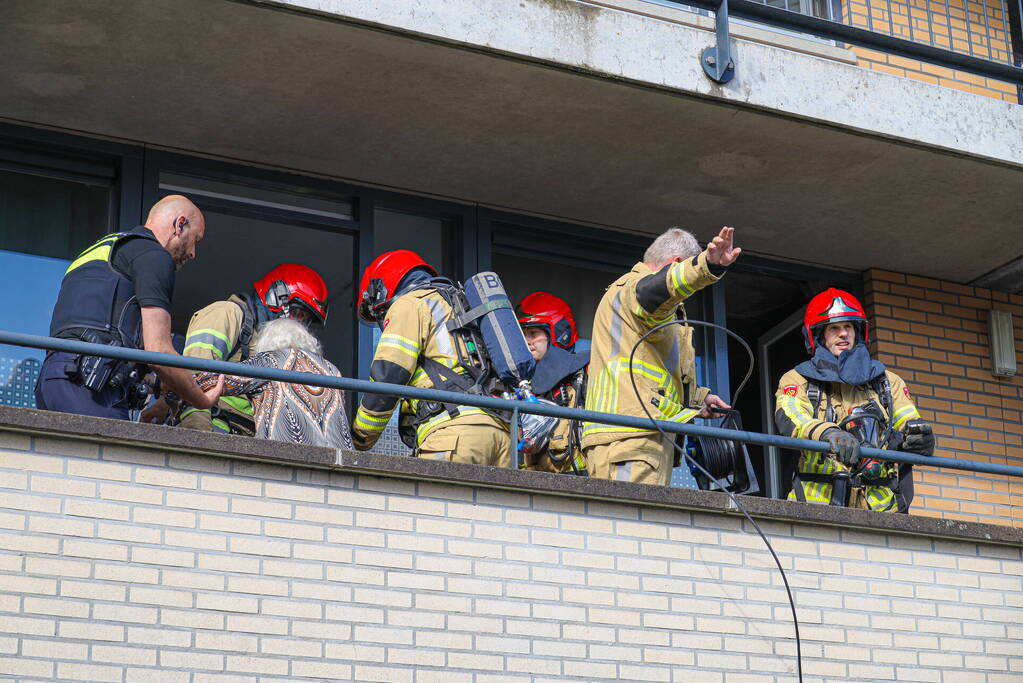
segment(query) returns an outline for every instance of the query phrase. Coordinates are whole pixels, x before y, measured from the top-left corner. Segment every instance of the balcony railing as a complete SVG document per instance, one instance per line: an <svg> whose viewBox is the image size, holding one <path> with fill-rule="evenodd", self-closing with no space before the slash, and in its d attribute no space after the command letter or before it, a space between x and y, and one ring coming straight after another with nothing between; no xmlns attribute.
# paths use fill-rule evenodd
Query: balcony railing
<svg viewBox="0 0 1023 683"><path fill-rule="evenodd" d="M519 412L626 427L652 429L652 421L644 418L562 407L546 404L449 392L439 390L298 372L220 361L201 359L7 331L0 331L0 344L5 344L107 357L144 364L159 365L351 391L471 406L513 413L510 436L515 455L511 466L518 468L517 427ZM831 447L824 442L693 424L657 421L657 425L666 432L695 437L705 437L798 450L826 452ZM862 456L918 466L938 467L983 473L1023 477L1023 467L997 463L972 461L863 447Z"/></svg>
<svg viewBox="0 0 1023 683"><path fill-rule="evenodd" d="M716 13L720 33L721 13L790 30L1006 82L1016 85L1019 102L1023 103L1023 45L1023 0L685 0L652 0L659 4L695 7Z"/></svg>

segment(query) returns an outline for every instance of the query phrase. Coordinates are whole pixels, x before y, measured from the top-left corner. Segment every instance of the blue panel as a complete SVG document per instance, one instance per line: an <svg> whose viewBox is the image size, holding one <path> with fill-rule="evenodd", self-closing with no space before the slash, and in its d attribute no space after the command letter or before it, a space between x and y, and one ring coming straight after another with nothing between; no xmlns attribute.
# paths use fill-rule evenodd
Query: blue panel
<svg viewBox="0 0 1023 683"><path fill-rule="evenodd" d="M0 250L0 287L5 294L5 303L0 309L0 329L47 336L51 316L63 275L71 261ZM0 404L35 408L34 387L41 362L45 355L43 350L13 346L0 346Z"/></svg>

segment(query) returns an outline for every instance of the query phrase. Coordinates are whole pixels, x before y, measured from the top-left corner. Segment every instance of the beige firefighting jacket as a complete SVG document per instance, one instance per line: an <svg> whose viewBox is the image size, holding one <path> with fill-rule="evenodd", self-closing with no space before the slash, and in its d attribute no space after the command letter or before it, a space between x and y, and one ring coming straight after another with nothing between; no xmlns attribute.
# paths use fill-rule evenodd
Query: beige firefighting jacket
<svg viewBox="0 0 1023 683"><path fill-rule="evenodd" d="M239 342L244 317L242 308L246 305L243 299L234 294L227 300L214 302L193 314L188 327L183 355L190 357L237 362L245 360ZM211 411L186 406L179 416L183 426L204 431L231 433L232 429L225 420L212 418ZM252 403L245 396L222 396L218 403L219 410L240 416L251 422L254 418ZM252 436L252 431L235 428L232 432Z"/></svg>
<svg viewBox="0 0 1023 683"><path fill-rule="evenodd" d="M821 395L816 414L812 410L812 402L806 391L810 381L794 369L782 376L776 394L775 422L780 435L822 441L825 430L838 426L854 407L865 405L872 398L885 413L884 403L878 393L870 386L855 386L839 382L821 382ZM911 398L905 382L895 372L885 371L890 387L892 410L888 419L895 431L902 431L908 421L921 418ZM802 451L797 472L831 476L837 472L846 472L850 469L830 453ZM887 486L864 486L863 496L868 509L879 510L894 509L893 491ZM832 490L831 483L803 481L802 485L806 501L826 504L830 502ZM881 475L887 478L896 475L895 464L884 462ZM832 421L827 420L829 404L832 409ZM796 494L790 491L789 500L797 500Z"/></svg>
<svg viewBox="0 0 1023 683"><path fill-rule="evenodd" d="M640 395L638 399L630 381L629 355L641 336L656 325L675 319L681 303L699 290L719 280L709 269L706 251L693 258L668 266L657 272L657 278L645 279L655 273L641 261L608 288L595 313L586 409L646 418L641 401L655 418L679 422L689 422L700 412L709 389L697 386L692 327L682 325L669 326L651 335L636 351L632 370ZM624 437L654 435L655 429L633 428L584 422L582 440L584 448L613 442Z"/></svg>
<svg viewBox="0 0 1023 683"><path fill-rule="evenodd" d="M466 355L464 343L459 336L450 334L444 325L452 316L452 308L436 290L424 288L397 297L389 308L371 366L370 380L433 389L433 383L422 367L422 358L431 358L464 375L464 370L458 363L456 343ZM363 397L353 422L352 435L357 450L368 450L376 443L387 424L397 404L396 397L367 394ZM460 424L491 424L498 428L505 429L501 422L489 412L469 406L459 406L457 414ZM450 420L451 416L446 409L417 427L416 444L421 444L428 433ZM415 416L419 400L402 400L401 411L403 418Z"/></svg>

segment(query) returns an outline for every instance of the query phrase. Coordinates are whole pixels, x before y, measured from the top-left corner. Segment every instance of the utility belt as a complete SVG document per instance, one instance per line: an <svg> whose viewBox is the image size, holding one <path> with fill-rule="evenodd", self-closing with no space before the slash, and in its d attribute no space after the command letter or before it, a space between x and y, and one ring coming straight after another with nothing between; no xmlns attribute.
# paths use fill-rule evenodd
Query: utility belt
<svg viewBox="0 0 1023 683"><path fill-rule="evenodd" d="M449 420L462 415L462 407L455 404L451 404L434 401L419 400L414 413L402 414L399 419L399 435L403 443L411 449L415 450L418 445L418 428L446 412ZM502 420L507 421L511 420L511 412L487 409L483 412L491 414ZM475 411L484 409L471 408Z"/></svg>
<svg viewBox="0 0 1023 683"><path fill-rule="evenodd" d="M129 410L138 410L145 406L149 391L143 380L148 371L146 366L113 358L85 355L75 355L72 360L65 365L64 372L69 379L97 393L109 389L121 389L124 393L124 399ZM68 339L77 339L88 343L101 344L119 347L124 347L115 336L107 332L90 328L72 328L61 332L58 337Z"/></svg>
<svg viewBox="0 0 1023 683"><path fill-rule="evenodd" d="M807 502L802 483L818 483L831 485L831 496L828 505L835 506L848 507L853 489L876 486L889 488L893 493L897 504L900 511L908 507L899 489L899 478L897 474L884 477L867 478L860 474L851 475L847 472L841 472L830 474L801 472L796 471L793 476L793 491L798 502Z"/></svg>
<svg viewBox="0 0 1023 683"><path fill-rule="evenodd" d="M488 383L484 379L467 376L430 358L425 358L421 361L423 370L430 379L435 389L477 395L497 395L483 391L482 387ZM419 427L446 411L451 419L457 417L462 411L460 405L435 401L419 400L416 404L416 409L413 414L403 415L399 420L399 435L404 444L410 448L415 449L418 443L417 435ZM488 409L487 412L506 422L511 419L512 412Z"/></svg>

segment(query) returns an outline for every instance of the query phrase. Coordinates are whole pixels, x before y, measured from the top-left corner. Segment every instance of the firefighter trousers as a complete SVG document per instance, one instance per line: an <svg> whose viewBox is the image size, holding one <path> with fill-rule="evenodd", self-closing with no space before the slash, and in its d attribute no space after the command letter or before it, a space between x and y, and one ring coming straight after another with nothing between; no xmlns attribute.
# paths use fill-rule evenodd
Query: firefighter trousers
<svg viewBox="0 0 1023 683"><path fill-rule="evenodd" d="M589 476L604 479L649 484L668 485L671 480L674 455L672 444L656 433L655 435L640 435L624 438L610 443L591 446L584 450Z"/></svg>
<svg viewBox="0 0 1023 683"><path fill-rule="evenodd" d="M511 467L510 435L508 430L500 426L500 422L492 418L481 424L479 417L474 415L463 418L457 417L431 430L423 439L416 452L417 457L463 463L504 467Z"/></svg>

